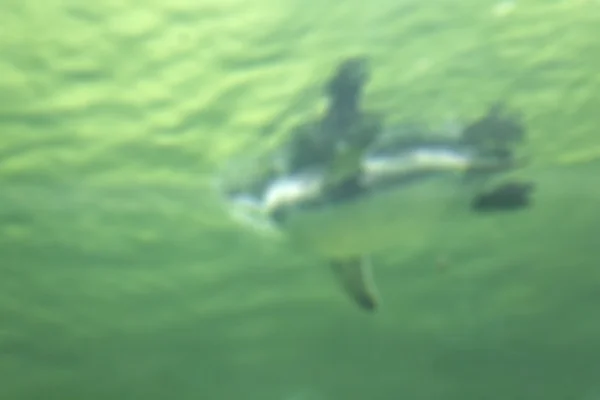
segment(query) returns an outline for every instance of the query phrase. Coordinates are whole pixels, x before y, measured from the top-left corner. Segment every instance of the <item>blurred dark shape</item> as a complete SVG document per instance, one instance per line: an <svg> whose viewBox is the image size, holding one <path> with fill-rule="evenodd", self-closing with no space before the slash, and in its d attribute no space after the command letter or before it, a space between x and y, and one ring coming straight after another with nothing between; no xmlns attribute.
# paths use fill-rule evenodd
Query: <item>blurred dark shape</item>
<svg viewBox="0 0 600 400"><path fill-rule="evenodd" d="M327 113L323 121L325 125L329 130L324 133L333 134L343 134L342 130L348 128L350 124L354 123L360 112L360 99L364 88L370 76L368 63L365 57L352 57L342 62L338 67L335 73L326 85L325 92L329 100Z"/></svg>
<svg viewBox="0 0 600 400"><path fill-rule="evenodd" d="M356 179L360 174L360 161L367 147L373 143L377 136L382 130L382 123L379 116L364 112L361 108L360 103L364 88L370 76L368 63L365 57L358 56L348 58L341 62L325 85L325 91L328 101L327 107L322 118L315 121L310 121L299 126L292 132L291 139L288 149L288 159L286 165L288 172L294 172L313 167L320 167L325 169L332 186L340 185L345 186L348 179Z"/></svg>
<svg viewBox="0 0 600 400"><path fill-rule="evenodd" d="M494 152L498 155L510 156L515 146L524 140L525 136L525 131L519 114L507 114L505 105L501 103L494 104L485 116L469 125L463 130L462 139L466 144L473 146L482 151Z"/></svg>
<svg viewBox="0 0 600 400"><path fill-rule="evenodd" d="M504 211L510 211L525 208L529 206L531 202L531 195L534 189L534 184L529 182L509 182L496 187L475 197L471 204L471 208L475 211L481 212Z"/></svg>

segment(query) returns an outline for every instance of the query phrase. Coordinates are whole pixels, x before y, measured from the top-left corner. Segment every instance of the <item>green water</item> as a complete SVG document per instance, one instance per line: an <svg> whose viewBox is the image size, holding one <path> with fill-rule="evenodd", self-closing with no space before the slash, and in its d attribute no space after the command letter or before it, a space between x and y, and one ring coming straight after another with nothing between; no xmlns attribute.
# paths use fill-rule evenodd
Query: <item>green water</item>
<svg viewBox="0 0 600 400"><path fill-rule="evenodd" d="M484 0L391 1L207 0L143 1L3 0L0 11L0 399L207 399L214 400L545 399L591 400L600 398L600 251L600 184L600 136L596 114L600 106L600 4L597 0L527 0L502 3ZM525 148L533 157L526 173L538 182L535 207L517 219L489 219L414 247L375 255L376 275L384 303L377 315L365 315L345 298L320 260L270 242L230 223L209 190L212 170L236 151L268 145L294 123L319 109L318 87L341 58L358 52L370 55L374 76L366 94L367 106L387 114L389 122L413 118L439 124L452 117L471 118L486 110L488 103L503 99L522 112L530 139Z"/></svg>

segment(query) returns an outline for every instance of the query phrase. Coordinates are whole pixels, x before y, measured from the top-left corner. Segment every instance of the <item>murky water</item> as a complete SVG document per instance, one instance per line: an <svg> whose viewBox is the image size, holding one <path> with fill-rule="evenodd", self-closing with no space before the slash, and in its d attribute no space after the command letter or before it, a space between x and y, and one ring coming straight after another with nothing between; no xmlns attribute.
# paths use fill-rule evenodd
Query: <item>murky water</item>
<svg viewBox="0 0 600 400"><path fill-rule="evenodd" d="M596 399L600 390L599 262L600 138L597 131L600 81L600 2L592 0L528 1L501 2L468 0L340 2L179 0L171 2L101 0L93 3L54 0L43 2L7 0L0 5L0 296L0 399L242 399L246 400L421 399ZM374 73L365 96L366 106L384 113L389 123L417 119L437 126L455 118L474 118L500 98L521 112L528 128L527 150L532 160L525 173L538 183L534 207L516 219L487 218L415 243L375 255L375 273L384 302L377 315L365 315L342 295L322 260L253 234L231 222L210 190L213 170L238 151L271 146L293 125L321 110L320 86L341 58L358 53L369 55Z"/></svg>

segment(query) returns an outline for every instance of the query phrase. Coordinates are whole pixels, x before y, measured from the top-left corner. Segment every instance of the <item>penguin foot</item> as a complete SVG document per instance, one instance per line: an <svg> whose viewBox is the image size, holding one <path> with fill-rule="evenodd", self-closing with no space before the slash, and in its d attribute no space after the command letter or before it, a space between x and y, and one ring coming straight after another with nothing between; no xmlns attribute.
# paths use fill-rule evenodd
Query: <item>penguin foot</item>
<svg viewBox="0 0 600 400"><path fill-rule="evenodd" d="M471 204L471 209L478 212L509 211L527 208L531 203L531 194L534 188L534 184L530 182L510 182L498 186L487 192L482 193L474 198Z"/></svg>

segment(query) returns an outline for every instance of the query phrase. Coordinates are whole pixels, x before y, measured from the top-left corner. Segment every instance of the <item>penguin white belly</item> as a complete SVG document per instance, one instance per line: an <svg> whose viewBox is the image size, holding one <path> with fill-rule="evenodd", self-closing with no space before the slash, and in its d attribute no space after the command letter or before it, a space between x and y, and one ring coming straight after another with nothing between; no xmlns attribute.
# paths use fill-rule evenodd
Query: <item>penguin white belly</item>
<svg viewBox="0 0 600 400"><path fill-rule="evenodd" d="M467 215L468 201L468 194L463 191L460 183L454 177L440 176L421 182L383 189L349 200L291 212L279 226L294 244L328 258L341 258L353 255L367 254L388 248L405 247L421 244L442 227L449 213L460 213L462 208Z"/></svg>

